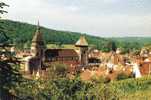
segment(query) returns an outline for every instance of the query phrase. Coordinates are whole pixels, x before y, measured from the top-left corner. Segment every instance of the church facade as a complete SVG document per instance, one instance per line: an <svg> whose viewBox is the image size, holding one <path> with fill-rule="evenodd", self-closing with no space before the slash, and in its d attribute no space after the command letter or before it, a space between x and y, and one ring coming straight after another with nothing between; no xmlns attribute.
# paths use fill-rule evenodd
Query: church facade
<svg viewBox="0 0 151 100"><path fill-rule="evenodd" d="M76 42L75 46L79 48L79 53L75 51L77 50L71 49L47 49L43 38L43 34L41 33L39 23L38 23L36 32L35 33L32 40L31 47L31 56L27 63L27 68L30 73L30 74L35 75L39 75L42 70L46 70L46 67L44 65L45 62L49 63L53 63L57 62L65 64L70 68L68 69L74 68L75 71L77 66L84 67L88 64L88 44L84 36L81 36L79 40Z"/></svg>

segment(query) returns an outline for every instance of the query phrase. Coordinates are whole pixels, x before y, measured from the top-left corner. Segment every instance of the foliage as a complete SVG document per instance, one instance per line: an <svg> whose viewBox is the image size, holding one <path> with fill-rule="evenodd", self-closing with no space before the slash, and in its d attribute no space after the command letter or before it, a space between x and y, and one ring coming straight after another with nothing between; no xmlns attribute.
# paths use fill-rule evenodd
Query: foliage
<svg viewBox="0 0 151 100"><path fill-rule="evenodd" d="M26 99L31 100L35 99L38 100L47 100L49 97L54 96L56 95L57 97L58 92L57 88L55 86L51 81L47 82L48 81L34 80L26 80L20 84L19 83L17 87L16 85L15 94L17 96L22 100L28 100Z"/></svg>
<svg viewBox="0 0 151 100"><path fill-rule="evenodd" d="M92 82L97 84L98 83L109 83L110 80L106 77L100 76L102 77L99 77L95 75L93 75L91 79Z"/></svg>
<svg viewBox="0 0 151 100"><path fill-rule="evenodd" d="M0 62L0 81L1 79L0 84L4 86L2 87L8 90L12 87L10 86L14 86L16 81L17 82L20 80L18 79L22 77L21 76L16 68L16 65L14 65L14 66L7 63L3 61L4 62Z"/></svg>
<svg viewBox="0 0 151 100"><path fill-rule="evenodd" d="M101 100L116 100L121 99L119 100L124 100L127 98L131 98L128 100L133 100L134 98L132 97L137 96L138 100L145 99L149 99L149 97L145 97L150 95L150 93L147 93L150 91L151 87L151 77L149 76L146 77L138 79L128 79L119 81L115 81L105 84L101 82L84 82L77 78L72 80L70 79L64 78L60 78L52 80L27 80L18 85L15 90L15 94L21 99L26 100L26 99L33 100L33 99L40 100L59 100L57 99L66 100ZM143 91L146 91L146 94L143 94L142 96Z"/></svg>
<svg viewBox="0 0 151 100"><path fill-rule="evenodd" d="M63 100L68 100L72 98L72 99L79 96L76 94L81 91L83 91L81 90L89 87L88 83L87 85L82 82L83 81L75 80L70 80L62 78L62 79L53 80L45 81L40 80L32 81L27 81L22 84L18 85L18 87L16 89L16 95L20 97L21 99L25 99L26 100L28 98L39 100L46 100L50 99L51 100L51 99L56 100L60 99Z"/></svg>
<svg viewBox="0 0 151 100"><path fill-rule="evenodd" d="M117 47L117 45L115 41L113 41L107 40L109 41L105 44L105 48L104 48L106 52L112 51L116 51Z"/></svg>
<svg viewBox="0 0 151 100"><path fill-rule="evenodd" d="M50 99L57 100L59 99L64 100L83 100L88 99L88 100L100 99L102 98L103 100L116 99L116 93L113 88L104 84L102 84L95 86L95 84L87 82L82 82L82 81L78 79L70 80L62 78L62 79L53 80L49 81L43 81L39 80L35 81L27 82L24 84L19 85L16 89L16 96L17 94L20 98L21 99L25 99L29 98L39 100L46 100Z"/></svg>
<svg viewBox="0 0 151 100"><path fill-rule="evenodd" d="M48 70L49 78L52 79L61 78L62 77L66 77L67 73L67 65L66 64L56 63L58 62L54 63L50 65L47 66L49 67Z"/></svg>
<svg viewBox="0 0 151 100"><path fill-rule="evenodd" d="M7 33L7 29L8 28L4 27L4 23L2 22L0 22L0 40L1 38L0 43L0 99L4 100L6 99L5 96L7 95L11 96L9 95L11 94L13 89L15 88L16 84L20 84L18 83L22 80L22 76L19 74L18 67L18 63L19 63L17 59L17 58L14 57L9 50L5 49L8 48L12 47L11 46L8 41L11 39L7 36L6 31ZM2 2L0 2L0 14L1 14L6 13L6 11L2 9L6 6L8 6L8 5ZM1 15L0 15L0 19L1 19Z"/></svg>
<svg viewBox="0 0 151 100"><path fill-rule="evenodd" d="M150 91L151 89L145 89L147 90L132 92L134 93L128 93L128 94L123 96L121 100L146 100L150 100L151 95ZM135 98L136 99L134 99L134 98Z"/></svg>
<svg viewBox="0 0 151 100"><path fill-rule="evenodd" d="M130 76L122 72L117 75L117 80L119 80L128 79Z"/></svg>
<svg viewBox="0 0 151 100"><path fill-rule="evenodd" d="M123 97L128 98L129 96L132 97L136 95L137 97L144 97L141 99L149 99L145 96L151 89L151 77L146 77L138 79L128 79L120 81L116 81L109 83L107 83L101 82L105 80L103 79L95 79L95 77L93 82L84 82L78 79L73 79L73 80L65 78L67 73L67 66L65 65L59 64L57 63L52 66L50 66L49 71L50 76L49 74L50 79L46 80L24 80L20 74L19 73L16 65L16 60L8 59L10 60L4 61L0 61L0 96L7 92L10 92L19 97L20 99L25 100L34 100L32 99L39 100L73 100L71 99L80 100L88 100L86 99L95 100L101 99L104 100L111 100L122 99ZM2 20L0 21L0 31L2 34L0 38L0 42L6 45L2 45L5 46L9 46L5 44L13 43L18 44L17 46L21 48L25 47L27 49L31 41L33 34L36 29L35 26L29 24L16 22L7 20ZM90 44L94 44L99 49L106 51L114 50L118 47L123 49L125 53L131 50L137 50L141 48L142 44L141 44L137 42L134 43L122 41L110 41L106 39L87 35L86 36ZM63 44L74 44L78 39L81 34L72 32L65 32L47 29L42 27L42 31L46 40L46 43L54 43L59 45L60 46ZM121 75L120 75L119 79L127 78L125 77L127 76ZM6 27L9 30L13 29L14 30L5 32ZM142 91L147 91L147 93L142 95ZM7 35L13 39L9 40L8 39ZM0 3L0 7L5 6ZM12 58L11 54L7 57ZM8 52L4 52L5 54L9 54ZM4 28L1 27L2 26L4 26ZM2 13L5 12L4 10ZM131 94L134 93L135 95ZM141 96L140 95L141 92Z"/></svg>
<svg viewBox="0 0 151 100"><path fill-rule="evenodd" d="M98 99L105 100L115 100L119 99L118 94L119 96L119 91L113 86L109 84L104 84L100 83L102 84L95 84L95 86L94 87L89 89L88 94L87 94L90 100L93 100L91 99L96 100L100 100Z"/></svg>
<svg viewBox="0 0 151 100"><path fill-rule="evenodd" d="M4 8L4 7L9 5L5 4L7 3L1 2L0 3L0 14L3 14L8 12L2 9ZM1 19L1 15L0 17Z"/></svg>
<svg viewBox="0 0 151 100"><path fill-rule="evenodd" d="M5 61L0 61L0 98L2 98L3 100L4 95L11 93L11 90L15 88L17 83L18 85L19 83L20 81L21 83L22 77L19 73L18 68L17 70L17 65L9 61L9 63Z"/></svg>
<svg viewBox="0 0 151 100"><path fill-rule="evenodd" d="M114 85L117 89L118 89L122 90L124 94L137 92L138 91L143 91L151 88L151 77L149 76L147 76L143 78L138 79L140 78L136 79L129 79L118 81L116 83L116 81L110 84Z"/></svg>
<svg viewBox="0 0 151 100"><path fill-rule="evenodd" d="M90 45L95 45L95 48L102 50L107 52L112 50L115 51L117 47L118 48L121 48L123 51L123 53L126 53L130 51L138 50L144 45L148 43L150 43L150 38L136 38L137 40L136 42L135 38L129 38L131 37L124 39L126 38L103 38L89 35L83 34L85 35L87 40ZM31 42L33 36L36 30L36 26L30 24L18 22L7 20L1 20L0 22L0 26L2 22L3 24L3 26L9 30L11 30L7 32L7 35L12 38L11 39L9 42L17 44L16 46L20 49L24 48L24 44L27 44L29 47L29 45ZM58 47L62 47L62 44L75 44L77 40L78 40L81 34L81 33L72 32L64 31L60 31L49 29L42 27L41 26L41 31L44 35L45 40L46 44L57 44ZM4 38L0 38L0 41L4 40L2 39ZM122 39L124 40L126 41L122 41Z"/></svg>

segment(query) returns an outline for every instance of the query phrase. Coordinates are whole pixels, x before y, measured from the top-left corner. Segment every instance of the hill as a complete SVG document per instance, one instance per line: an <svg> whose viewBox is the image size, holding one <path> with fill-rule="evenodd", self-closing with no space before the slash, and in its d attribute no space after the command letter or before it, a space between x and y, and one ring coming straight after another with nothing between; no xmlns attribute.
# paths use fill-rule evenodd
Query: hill
<svg viewBox="0 0 151 100"><path fill-rule="evenodd" d="M17 22L18 21L5 20L1 20L0 22L0 26L1 25L7 30L9 31L6 32L9 37L11 37L11 41L9 42L14 42L18 44L19 43L24 43L31 42L33 36L36 30L36 25L32 25L27 23ZM44 35L45 41L47 44L53 43L58 44L74 44L79 38L81 34L82 33L73 32L63 31L59 31L51 29L45 28L46 27L41 27L41 31ZM97 45L97 48L102 48L103 43L107 43L105 42L109 41L103 38L92 36L84 34L86 37L86 38L90 44ZM2 41L3 40L1 36L0 41Z"/></svg>
<svg viewBox="0 0 151 100"><path fill-rule="evenodd" d="M115 40L121 42L127 42L127 41L131 43L132 43L136 42L140 44L145 44L143 45L148 44L150 44L151 42L151 37L113 37L115 38L111 38L109 39Z"/></svg>
<svg viewBox="0 0 151 100"><path fill-rule="evenodd" d="M90 45L95 46L95 47L104 51L109 51L111 50L113 46L111 45L115 44L116 46L117 47L122 48L127 51L127 50L132 49L134 48L139 49L146 44L150 44L151 42L151 38L149 37L134 37L112 38L103 38L89 35L85 34L87 40ZM10 41L9 42L16 44L17 47L22 48L23 48L24 44L28 44L26 45L30 46L31 41L34 34L36 30L36 25L31 25L31 24L14 21L8 20L0 20L0 26L3 26L6 31L7 29L6 34L10 37ZM57 45L66 44L74 44L79 38L82 33L73 32L65 31L60 31L46 28L41 26L41 31L44 35L45 42L48 44L59 44ZM0 42L3 42L4 40L4 39L2 35L0 35Z"/></svg>

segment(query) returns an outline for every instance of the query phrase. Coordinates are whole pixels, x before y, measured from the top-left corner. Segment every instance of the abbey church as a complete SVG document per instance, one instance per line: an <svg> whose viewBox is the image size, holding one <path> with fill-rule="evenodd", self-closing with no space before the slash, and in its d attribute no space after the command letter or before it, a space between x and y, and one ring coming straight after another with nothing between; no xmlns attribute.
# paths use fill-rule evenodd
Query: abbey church
<svg viewBox="0 0 151 100"><path fill-rule="evenodd" d="M78 48L78 51L74 49L59 49L47 48L45 43L44 40L42 32L41 34L39 23L38 23L36 32L35 33L33 37L31 45L31 49L30 54L31 52L31 57L28 59L26 68L27 70L25 71L29 71L31 75L32 74L36 75L37 73L39 74L48 67L44 66L44 62L50 63L54 63L57 62L65 64L69 66L69 70L70 69L76 70L77 68L77 67L81 69L87 66L88 64L88 43L85 38L84 36L81 36L79 40L75 43L75 47Z"/></svg>

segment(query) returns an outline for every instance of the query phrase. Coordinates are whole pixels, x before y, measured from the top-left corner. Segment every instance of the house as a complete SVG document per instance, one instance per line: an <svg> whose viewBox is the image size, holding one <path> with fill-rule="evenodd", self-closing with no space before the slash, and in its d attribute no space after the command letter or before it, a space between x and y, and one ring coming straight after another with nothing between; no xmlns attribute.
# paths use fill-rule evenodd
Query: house
<svg viewBox="0 0 151 100"><path fill-rule="evenodd" d="M151 74L151 61L148 59L146 59L142 64L141 62L140 70L142 75L147 75Z"/></svg>

